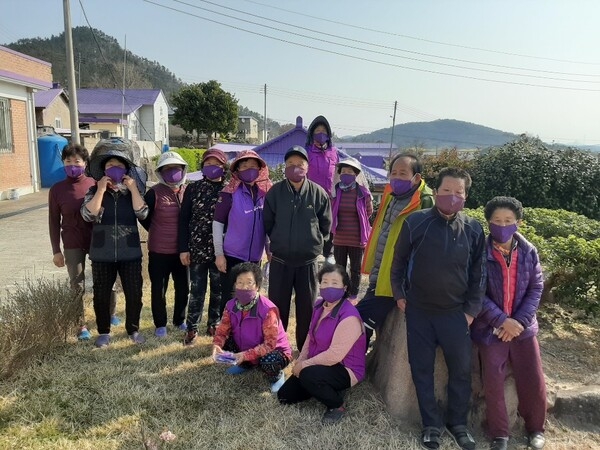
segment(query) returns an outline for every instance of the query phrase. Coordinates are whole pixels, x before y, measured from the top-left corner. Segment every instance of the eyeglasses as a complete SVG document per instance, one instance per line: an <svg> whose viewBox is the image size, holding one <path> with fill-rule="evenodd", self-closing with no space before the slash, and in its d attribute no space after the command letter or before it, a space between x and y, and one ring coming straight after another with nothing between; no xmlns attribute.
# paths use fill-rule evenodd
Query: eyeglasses
<svg viewBox="0 0 600 450"><path fill-rule="evenodd" d="M249 282L236 282L235 285L236 288L245 289L250 289L256 286L256 284L253 280L252 282L248 281Z"/></svg>

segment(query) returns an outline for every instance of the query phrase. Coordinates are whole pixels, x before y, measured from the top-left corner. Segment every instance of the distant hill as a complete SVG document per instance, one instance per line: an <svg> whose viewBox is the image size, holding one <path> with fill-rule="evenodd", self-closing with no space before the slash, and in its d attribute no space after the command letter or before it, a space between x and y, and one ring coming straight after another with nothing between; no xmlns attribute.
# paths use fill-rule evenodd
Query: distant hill
<svg viewBox="0 0 600 450"><path fill-rule="evenodd" d="M415 122L396 125L394 129L394 142L399 148L418 147L428 149L457 147L463 149L483 148L491 146L501 145L514 139L519 135L467 122L448 119L442 119L429 122ZM391 127L360 135L344 140L348 142L390 142L392 128Z"/></svg>

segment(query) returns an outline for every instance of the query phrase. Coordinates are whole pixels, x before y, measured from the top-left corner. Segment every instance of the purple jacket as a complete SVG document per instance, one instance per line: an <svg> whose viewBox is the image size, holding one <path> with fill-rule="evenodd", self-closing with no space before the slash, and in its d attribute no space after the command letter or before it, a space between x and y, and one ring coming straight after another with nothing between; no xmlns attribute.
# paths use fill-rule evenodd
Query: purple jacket
<svg viewBox="0 0 600 450"><path fill-rule="evenodd" d="M337 148L332 146L328 147L325 152L313 145L307 146L307 150L309 166L307 178L320 186L326 191L329 196L332 194L335 169L339 161L339 157Z"/></svg>
<svg viewBox="0 0 600 450"><path fill-rule="evenodd" d="M360 244L362 247L366 246L371 231L371 227L367 213L367 201L371 196L370 191L365 187L357 183L356 185L358 190L357 195L357 210L360 226ZM336 195L332 200L332 222L331 233L334 235L337 227L337 217L342 194L343 192L337 184L335 189Z"/></svg>
<svg viewBox="0 0 600 450"><path fill-rule="evenodd" d="M229 256L245 261L256 262L260 261L262 257L265 245L266 235L263 220L264 194L260 189L253 200L251 192L245 184L241 184L232 195L232 203L228 218L224 242L224 253Z"/></svg>
<svg viewBox="0 0 600 450"><path fill-rule="evenodd" d="M275 304L261 294L256 304L244 318L241 310L237 309L235 299L228 301L226 306L231 322L231 332L235 343L242 352L256 347L264 342L263 329L262 330L263 321L269 311L274 308L279 316L279 312ZM286 333L280 320L278 326L278 333L276 349L281 350L284 354L289 355L293 354Z"/></svg>
<svg viewBox="0 0 600 450"><path fill-rule="evenodd" d="M515 295L511 317L519 322L525 329L516 339L525 339L537 335L538 325L536 314L543 289L543 279L541 266L536 248L520 234L516 233L514 237L517 241L518 262ZM485 345L500 341L493 333L493 328L499 328L508 316L503 312L503 281L502 268L493 255L493 248L492 239L488 236L486 246L487 268L487 289L483 301L482 312L474 319L471 329L472 340Z"/></svg>
<svg viewBox="0 0 600 450"><path fill-rule="evenodd" d="M342 300L334 307L328 316L324 317L318 326L317 324L323 312L323 300L316 304L313 313L309 330L310 340L310 344L307 358L311 358L329 349L333 336L338 324L347 317L356 317L362 322L360 315L354 306L348 300ZM354 344L348 353L341 362L343 366L351 370L354 374L359 382L363 380L365 376L365 370L366 360L365 356L366 348L366 337L364 332Z"/></svg>

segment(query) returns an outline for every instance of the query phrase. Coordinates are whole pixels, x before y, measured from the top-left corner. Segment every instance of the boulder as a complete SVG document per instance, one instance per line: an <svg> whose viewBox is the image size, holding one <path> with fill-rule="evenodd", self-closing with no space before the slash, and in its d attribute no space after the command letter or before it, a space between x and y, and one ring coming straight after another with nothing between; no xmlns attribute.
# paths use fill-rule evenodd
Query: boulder
<svg viewBox="0 0 600 450"><path fill-rule="evenodd" d="M559 389L556 393L554 404L551 411L555 417L564 423L576 428L590 429L590 427L596 431L600 428L600 385L590 385L569 389Z"/></svg>

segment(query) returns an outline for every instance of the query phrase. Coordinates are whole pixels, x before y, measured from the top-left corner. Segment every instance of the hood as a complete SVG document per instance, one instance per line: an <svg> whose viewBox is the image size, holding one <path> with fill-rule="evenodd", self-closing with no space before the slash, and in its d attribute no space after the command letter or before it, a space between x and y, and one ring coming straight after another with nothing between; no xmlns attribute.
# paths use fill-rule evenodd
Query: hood
<svg viewBox="0 0 600 450"><path fill-rule="evenodd" d="M332 135L330 124L324 116L317 116L311 123L307 131L306 148L310 147L313 143L313 133L315 128L319 125L324 125L327 131L329 137L328 142L328 148L332 147L331 137Z"/></svg>

